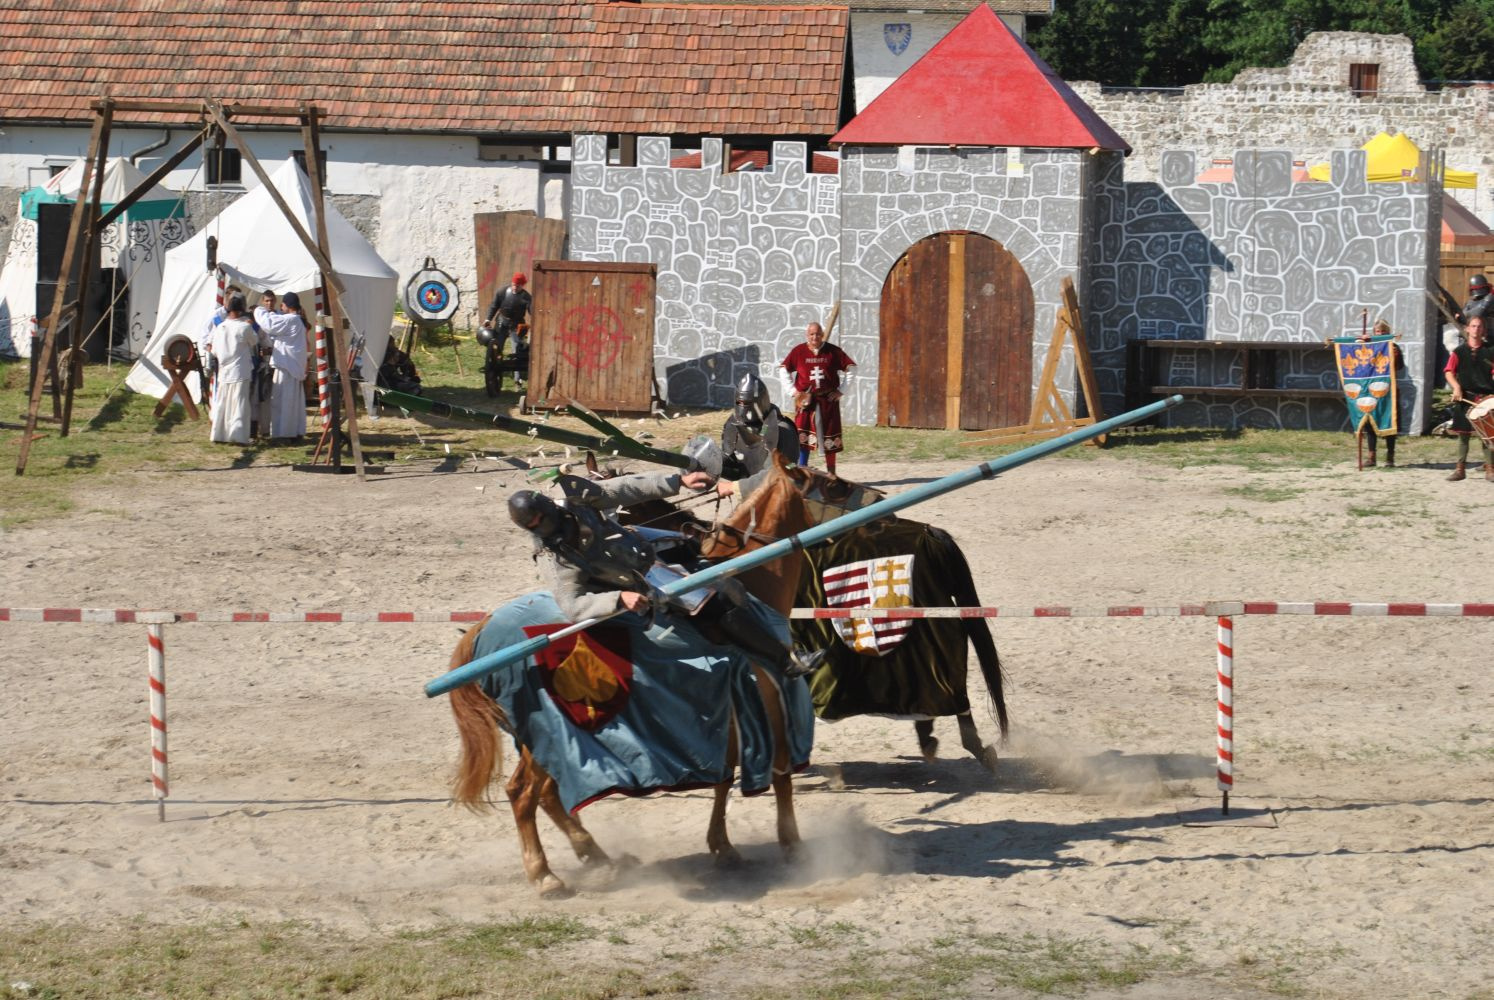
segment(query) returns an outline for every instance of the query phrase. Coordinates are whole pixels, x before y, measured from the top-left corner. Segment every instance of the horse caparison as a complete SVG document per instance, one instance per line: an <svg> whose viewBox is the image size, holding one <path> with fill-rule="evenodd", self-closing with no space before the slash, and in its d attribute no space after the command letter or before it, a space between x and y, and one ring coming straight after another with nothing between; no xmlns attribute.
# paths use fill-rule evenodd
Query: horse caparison
<svg viewBox="0 0 1494 1000"><path fill-rule="evenodd" d="M569 889L550 869L538 833L537 810L541 808L566 836L582 864L611 864L610 859L577 817L563 808L555 781L521 745L518 760L507 784L507 794L519 832L526 875L544 897L568 895ZM510 729L500 707L474 682L451 691L450 698L461 744L453 792L453 800L479 813L495 807L489 791L502 764L502 732ZM702 549L709 559L748 551L776 538L804 530L810 524L802 498L782 469L703 541ZM757 686L769 714L774 745L772 785L776 802L778 842L790 854L800 839L794 814L784 710L776 681L760 667L754 667ZM803 563L802 555L794 553L742 576L743 583L757 598L784 615L792 608ZM727 774L714 790L713 806L707 833L707 847L720 863L731 863L741 860L726 834L726 805L738 757L738 734L733 721L728 737ZM487 624L487 618L464 634L450 658L451 670L472 661L478 636Z"/></svg>

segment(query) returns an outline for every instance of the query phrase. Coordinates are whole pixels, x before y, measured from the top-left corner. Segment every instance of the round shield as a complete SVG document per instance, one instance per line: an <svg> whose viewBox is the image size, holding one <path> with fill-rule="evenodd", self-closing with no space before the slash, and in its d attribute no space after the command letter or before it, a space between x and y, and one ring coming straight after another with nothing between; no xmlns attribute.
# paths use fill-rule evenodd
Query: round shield
<svg viewBox="0 0 1494 1000"><path fill-rule="evenodd" d="M456 313L459 303L459 293L456 281L451 276L437 268L426 268L416 273L406 285L404 297L406 312L414 322L424 324L436 324L446 321Z"/></svg>

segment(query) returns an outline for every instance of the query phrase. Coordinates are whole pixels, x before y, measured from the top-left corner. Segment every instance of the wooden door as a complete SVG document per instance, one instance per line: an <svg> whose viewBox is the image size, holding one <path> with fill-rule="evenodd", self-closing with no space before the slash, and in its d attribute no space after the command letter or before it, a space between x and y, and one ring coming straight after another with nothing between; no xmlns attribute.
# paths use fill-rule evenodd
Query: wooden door
<svg viewBox="0 0 1494 1000"><path fill-rule="evenodd" d="M918 242L894 265L884 285L881 302L881 335L878 420L880 425L978 430L1026 423L1031 410L1033 299L1030 283L1017 260L996 241L977 234L947 231Z"/></svg>
<svg viewBox="0 0 1494 1000"><path fill-rule="evenodd" d="M478 301L463 311L477 314L481 322L498 290L506 287L514 273L522 272L532 280L535 261L563 258L567 227L563 220L542 219L532 212L503 212L474 214L474 229L478 290Z"/></svg>
<svg viewBox="0 0 1494 1000"><path fill-rule="evenodd" d="M535 261L533 269L533 294L529 389L532 405L560 406L570 399L596 410L648 413L653 399L654 328L656 268L654 264L571 261Z"/></svg>

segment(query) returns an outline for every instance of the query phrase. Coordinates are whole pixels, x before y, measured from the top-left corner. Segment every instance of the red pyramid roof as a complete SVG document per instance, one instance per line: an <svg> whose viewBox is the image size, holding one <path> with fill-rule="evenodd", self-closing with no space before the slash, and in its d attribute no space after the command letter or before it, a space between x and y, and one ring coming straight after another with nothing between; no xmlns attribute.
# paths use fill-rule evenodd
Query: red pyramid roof
<svg viewBox="0 0 1494 1000"><path fill-rule="evenodd" d="M1046 148L1098 148L1130 152L1130 146L983 2L831 139L832 144L865 145L1003 146Z"/></svg>

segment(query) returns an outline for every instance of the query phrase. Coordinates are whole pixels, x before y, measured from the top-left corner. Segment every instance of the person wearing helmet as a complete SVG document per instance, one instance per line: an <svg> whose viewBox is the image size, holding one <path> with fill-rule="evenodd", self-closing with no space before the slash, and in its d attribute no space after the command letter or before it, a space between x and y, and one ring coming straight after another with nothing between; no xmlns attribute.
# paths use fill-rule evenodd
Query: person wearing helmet
<svg viewBox="0 0 1494 1000"><path fill-rule="evenodd" d="M1489 310L1494 304L1494 298L1490 294L1490 284L1487 277L1480 273L1470 277L1468 284L1469 299L1462 305L1460 322L1465 324L1475 316L1481 316L1488 320L1494 320L1494 314L1490 314Z"/></svg>
<svg viewBox="0 0 1494 1000"><path fill-rule="evenodd" d="M767 386L755 372L748 371L737 381L734 410L723 426L721 442L723 451L737 460L749 475L759 472L767 465L769 454L776 450L790 466L798 461L798 440L796 427L771 400Z"/></svg>
<svg viewBox="0 0 1494 1000"><path fill-rule="evenodd" d="M533 535L533 559L542 566L559 609L573 622L607 617L619 611L692 615L710 624L747 653L792 677L802 675L817 665L819 657L800 654L778 642L762 624L760 615L773 613L753 600L736 580L725 580L711 589L665 598L656 585L679 576L656 557L655 547L684 542L683 535L622 526L611 514L618 508L647 500L671 497L683 487L703 491L714 483L703 470L686 473L643 473L597 482L564 475L559 481L566 494L562 502L533 490L519 490L508 499L508 513L513 522ZM738 485L722 479L714 484L719 496L730 496Z"/></svg>
<svg viewBox="0 0 1494 1000"><path fill-rule="evenodd" d="M519 326L526 325L532 304L531 294L525 289L527 278L522 272L515 272L509 285L497 292L478 334L478 339L486 348L484 371L488 395L495 396L502 385L502 359L507 340L511 334L518 340Z"/></svg>

